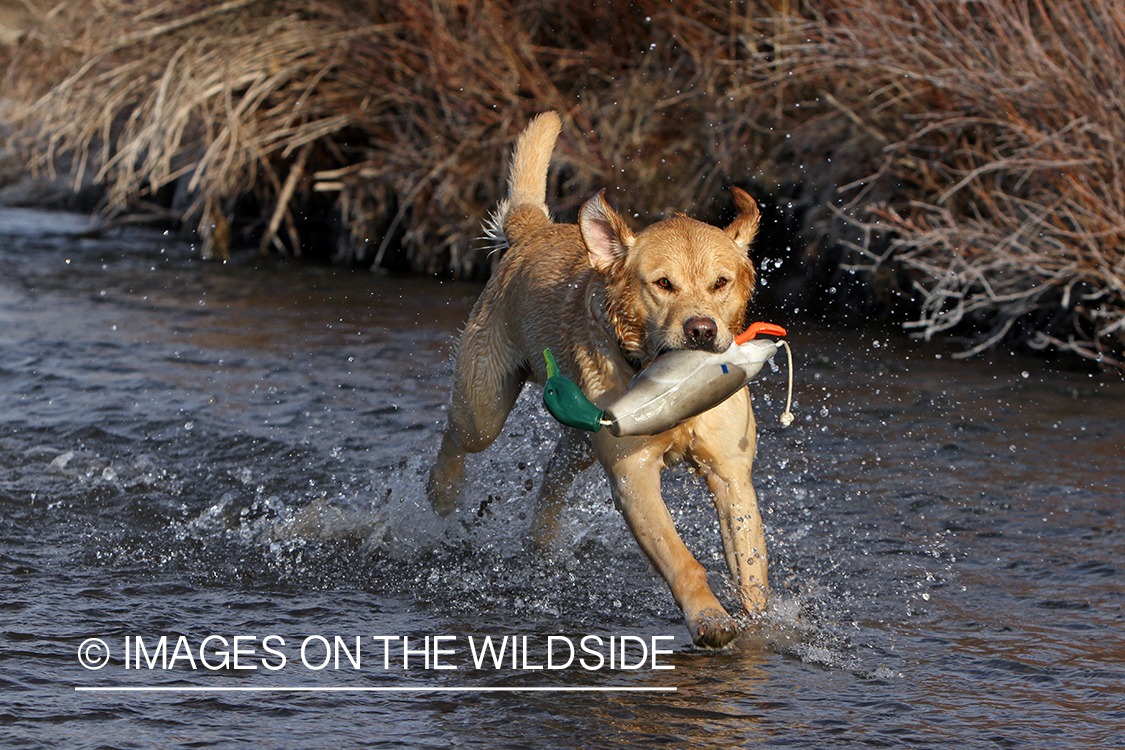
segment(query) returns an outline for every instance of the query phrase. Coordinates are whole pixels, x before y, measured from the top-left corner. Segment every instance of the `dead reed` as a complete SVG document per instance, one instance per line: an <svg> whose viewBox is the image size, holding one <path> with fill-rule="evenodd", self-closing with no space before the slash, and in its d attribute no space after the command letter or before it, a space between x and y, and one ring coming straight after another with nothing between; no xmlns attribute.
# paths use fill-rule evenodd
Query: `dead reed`
<svg viewBox="0 0 1125 750"><path fill-rule="evenodd" d="M235 0L220 3L105 0L63 0L15 53L5 84L8 94L23 102L16 142L37 168L51 171L63 156L76 185L91 175L108 187L107 211L132 216L171 188L174 213L207 229L229 217L237 200L250 194L266 207L258 232L262 247L297 253L309 242L297 234L302 212L316 195L328 196L343 228L335 252L338 260L381 265L390 252L404 256L415 270L479 277L489 270L488 250L476 242L480 219L497 200L511 138L531 115L548 107L561 110L571 132L558 159L568 195L588 194L604 185L648 185L642 203L654 212L687 209L728 180L742 143L730 139L749 114L713 114L720 60L736 45L705 5L688 14L671 13L662 2L551 5L507 0L467 4L406 0L400 3Z"/></svg>
<svg viewBox="0 0 1125 750"><path fill-rule="evenodd" d="M805 192L807 250L795 262L812 281L850 266L876 295L889 281L914 303L910 326L926 337L950 330L976 336L968 354L1008 337L1120 364L1125 346L1125 165L1121 144L1125 142L1125 0L1046 4L1038 0L980 0L970 3L882 0L668 4L654 0L546 4L528 0L270 1L61 0L12 53L3 94L15 103L14 142L39 169L65 168L78 185L92 177L107 186L107 210L121 220L147 211L199 224L206 252L221 256L239 202L253 200L258 220L249 227L263 249L296 254L323 243L323 226L307 222L318 210L335 217L334 255L337 260L467 276L486 275L492 259L479 241L479 223L502 191L507 146L529 116L550 107L562 112L566 127L551 182L562 214L600 187L610 187L615 203L642 223L667 212L719 205L731 182L768 194L796 185Z"/></svg>
<svg viewBox="0 0 1125 750"><path fill-rule="evenodd" d="M808 97L782 124L798 141L803 160L832 149L839 132L823 126L827 119L845 123L855 136L878 148L875 168L831 188L839 213L864 231L854 248L868 271L890 263L905 269L919 309L909 326L928 336L970 324L981 334L965 355L985 349L1015 331L1034 348L1064 348L1090 358L1121 365L1125 339L1125 97L1125 3L1115 0L1069 3L984 1L961 3L860 0L779 26L773 77ZM780 106L797 107L792 96Z"/></svg>

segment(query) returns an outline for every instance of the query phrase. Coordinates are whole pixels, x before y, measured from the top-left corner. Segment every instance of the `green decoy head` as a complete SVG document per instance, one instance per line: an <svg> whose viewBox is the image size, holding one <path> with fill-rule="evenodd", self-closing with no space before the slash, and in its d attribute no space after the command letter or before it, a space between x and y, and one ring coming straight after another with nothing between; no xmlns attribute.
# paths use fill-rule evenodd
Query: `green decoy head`
<svg viewBox="0 0 1125 750"><path fill-rule="evenodd" d="M555 419L565 425L593 432L600 431L602 424L603 412L591 403L575 383L561 374L550 350L544 349L548 379L544 387L543 400L546 407Z"/></svg>

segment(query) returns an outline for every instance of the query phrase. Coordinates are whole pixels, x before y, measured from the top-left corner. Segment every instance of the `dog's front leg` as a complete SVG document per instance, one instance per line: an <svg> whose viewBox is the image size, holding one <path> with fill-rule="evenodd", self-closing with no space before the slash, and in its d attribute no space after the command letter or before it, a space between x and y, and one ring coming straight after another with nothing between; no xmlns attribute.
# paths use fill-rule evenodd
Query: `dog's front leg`
<svg viewBox="0 0 1125 750"><path fill-rule="evenodd" d="M538 499L533 537L533 544L539 549L548 549L555 540L558 529L558 517L564 506L568 492L577 474L592 465L595 459L586 434L574 429L566 429L556 446L544 476Z"/></svg>
<svg viewBox="0 0 1125 750"><path fill-rule="evenodd" d="M446 429L435 463L431 468L427 486L427 493L434 509L440 516L446 516L453 512L460 494L460 487L464 471L466 453L458 444L450 429Z"/></svg>
<svg viewBox="0 0 1125 750"><path fill-rule="evenodd" d="M609 475L616 504L641 548L671 589L675 601L683 613L695 644L708 648L721 648L729 644L738 634L738 626L715 597L707 582L705 569L692 555L678 534L660 491L660 474L664 466L663 455L667 446L651 439L617 439L599 434L595 439L595 449Z"/></svg>
<svg viewBox="0 0 1125 750"><path fill-rule="evenodd" d="M699 418L691 446L691 458L706 478L717 512L725 555L729 571L738 588L743 605L748 613L759 613L766 608L769 593L767 552L764 528L758 506L756 494L751 482L751 471L756 445L756 426L748 397L745 390Z"/></svg>
<svg viewBox="0 0 1125 750"><path fill-rule="evenodd" d="M760 613L766 608L769 592L767 573L767 557L763 524L757 506L756 495L748 476L738 476L749 473L724 465L706 472L706 478L716 507L728 569L737 585L743 606L748 613Z"/></svg>

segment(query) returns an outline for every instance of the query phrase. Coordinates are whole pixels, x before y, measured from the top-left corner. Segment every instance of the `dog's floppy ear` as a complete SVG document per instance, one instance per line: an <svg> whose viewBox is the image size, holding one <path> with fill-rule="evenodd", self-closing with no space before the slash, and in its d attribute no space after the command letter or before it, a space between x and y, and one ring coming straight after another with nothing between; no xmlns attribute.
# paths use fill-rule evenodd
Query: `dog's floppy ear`
<svg viewBox="0 0 1125 750"><path fill-rule="evenodd" d="M760 219L760 215L755 201L744 191L737 187L732 187L731 191L733 200L739 211L739 215L725 230L726 234L744 251L748 251L750 243L754 238L758 230Z"/></svg>
<svg viewBox="0 0 1125 750"><path fill-rule="evenodd" d="M608 272L627 256L629 248L635 243L635 237L622 218L605 203L603 189L584 204L580 212L579 225L582 238L587 250L591 265L602 274Z"/></svg>

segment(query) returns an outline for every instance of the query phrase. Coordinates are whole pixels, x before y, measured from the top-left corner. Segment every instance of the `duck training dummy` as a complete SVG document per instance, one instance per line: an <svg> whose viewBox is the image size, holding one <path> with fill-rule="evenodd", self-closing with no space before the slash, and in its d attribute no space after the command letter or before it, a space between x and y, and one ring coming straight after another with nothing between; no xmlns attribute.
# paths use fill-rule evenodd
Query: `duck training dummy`
<svg viewBox="0 0 1125 750"><path fill-rule="evenodd" d="M563 424L596 433L604 426L613 436L654 435L665 431L721 403L749 383L782 345L789 351L788 342L756 339L758 333L785 337L785 329L774 324L757 322L737 337L726 351L718 353L684 349L671 351L661 355L635 376L623 395L602 411L589 401L575 383L561 374L550 350L544 350L548 375L543 394L544 404L555 419ZM786 427L794 420L790 408L792 388L792 357L789 353L789 397L780 421Z"/></svg>

